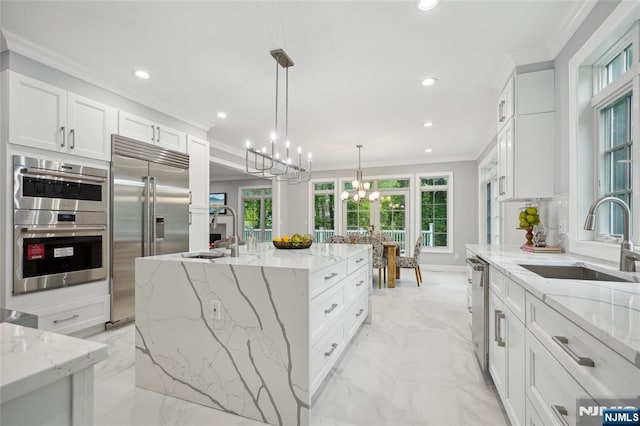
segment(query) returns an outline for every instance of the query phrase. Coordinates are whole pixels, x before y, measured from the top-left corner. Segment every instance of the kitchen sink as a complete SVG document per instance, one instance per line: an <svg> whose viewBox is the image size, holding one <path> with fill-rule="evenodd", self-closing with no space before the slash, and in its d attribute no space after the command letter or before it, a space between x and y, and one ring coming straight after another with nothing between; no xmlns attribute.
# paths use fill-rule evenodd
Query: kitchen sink
<svg viewBox="0 0 640 426"><path fill-rule="evenodd" d="M183 259L184 258L201 259L214 259L223 257L228 254L221 252L198 252L196 253L186 253L182 254Z"/></svg>
<svg viewBox="0 0 640 426"><path fill-rule="evenodd" d="M558 279L590 280L599 281L622 282L637 282L637 279L617 276L606 273L580 265L534 265L520 264L520 266L532 272L545 278Z"/></svg>

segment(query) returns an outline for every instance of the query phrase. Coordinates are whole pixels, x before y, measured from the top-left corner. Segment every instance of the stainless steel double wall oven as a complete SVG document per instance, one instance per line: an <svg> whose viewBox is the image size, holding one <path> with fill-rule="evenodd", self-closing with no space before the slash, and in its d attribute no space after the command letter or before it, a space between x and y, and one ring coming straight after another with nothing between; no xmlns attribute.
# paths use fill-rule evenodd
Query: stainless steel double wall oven
<svg viewBox="0 0 640 426"><path fill-rule="evenodd" d="M21 294L80 284L107 278L107 242L108 238L107 225L108 170L14 155L13 160L14 184L14 271L13 294Z"/></svg>

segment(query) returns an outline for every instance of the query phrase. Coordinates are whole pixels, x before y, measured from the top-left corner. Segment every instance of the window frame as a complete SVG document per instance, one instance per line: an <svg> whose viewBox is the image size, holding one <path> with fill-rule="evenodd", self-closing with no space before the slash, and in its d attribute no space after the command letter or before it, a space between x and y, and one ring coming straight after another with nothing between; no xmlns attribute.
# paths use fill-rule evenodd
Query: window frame
<svg viewBox="0 0 640 426"><path fill-rule="evenodd" d="M241 238L244 233L244 223L245 219L244 202L245 198L244 193L245 190L271 190L270 197L263 194L259 196L255 196L245 197L248 199L261 199L261 210L264 205L264 201L266 198L270 198L272 202L272 206L271 217L272 221L271 234L274 235L275 211L275 206L273 202L274 198L274 193L272 185L250 185L248 186L238 186L238 201L239 199L238 208L238 232L240 233L239 237ZM258 239L258 241L270 241L271 237L267 239L265 218L263 216L262 220L263 224L260 229L260 232L265 234L263 240Z"/></svg>
<svg viewBox="0 0 640 426"><path fill-rule="evenodd" d="M414 197L416 201L415 205L416 217L414 224L416 232L421 233L422 211L421 197L423 190L421 183L422 179L426 178L443 177L447 177L447 183L446 187L447 193L447 245L443 247L434 247L422 246L421 253L454 253L454 224L453 216L454 194L454 175L453 171L438 172L420 173L416 174ZM438 185L431 188L441 188L445 185Z"/></svg>
<svg viewBox="0 0 640 426"><path fill-rule="evenodd" d="M310 180L308 184L308 191L309 195L308 199L309 203L308 214L308 233L311 235L315 235L315 195L318 193L325 193L330 194L332 190L324 190L321 192L316 192L314 184L331 183L334 185L333 193L334 197L334 235L340 235L339 228L339 219L340 213L339 204L339 193L338 178L316 178Z"/></svg>
<svg viewBox="0 0 640 426"><path fill-rule="evenodd" d="M594 144L600 143L598 125L594 105L600 105L606 99L612 99L622 94L626 85L630 83L633 91L632 110L633 123L632 140L638 141L640 133L640 66L638 61L640 44L639 32L640 20L640 4L636 2L621 2L603 23L568 62L568 74L569 168L569 230L560 226L559 233L567 238L569 251L582 255L619 262L620 244L595 241L593 232L584 230L583 226L587 211L598 193L596 174L599 159L595 154ZM630 33L632 37L632 63L630 68L615 81L602 89L594 80L602 78L598 67L616 56L615 48L624 49L628 44L626 37ZM640 195L640 174L636 172L633 176L633 189L636 195ZM636 196L632 206L636 220L640 211L640 196ZM632 161L636 164L640 164L640 149L634 149ZM633 238L635 243L640 243L640 233L636 232Z"/></svg>

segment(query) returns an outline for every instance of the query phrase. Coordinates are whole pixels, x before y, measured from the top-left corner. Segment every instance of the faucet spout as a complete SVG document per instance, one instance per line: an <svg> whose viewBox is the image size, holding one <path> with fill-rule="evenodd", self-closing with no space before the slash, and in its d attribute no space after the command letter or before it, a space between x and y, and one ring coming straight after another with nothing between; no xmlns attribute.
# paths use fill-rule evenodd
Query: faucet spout
<svg viewBox="0 0 640 426"><path fill-rule="evenodd" d="M634 252L633 246L630 235L630 208L625 202L618 198L609 196L596 199L590 207L584 225L584 229L592 231L595 229L595 221L596 211L602 204L607 203L617 204L621 209L623 213L623 240L621 244L620 265L620 271L635 272L635 261L640 259L640 254Z"/></svg>
<svg viewBox="0 0 640 426"><path fill-rule="evenodd" d="M239 247L238 224L238 220L236 212L231 206L225 205L216 205L215 207L216 209L214 214L213 225L214 227L217 226L217 221L219 212L223 209L227 209L231 212L233 225L233 234L230 238L230 242L229 247L231 250L231 257L239 257Z"/></svg>

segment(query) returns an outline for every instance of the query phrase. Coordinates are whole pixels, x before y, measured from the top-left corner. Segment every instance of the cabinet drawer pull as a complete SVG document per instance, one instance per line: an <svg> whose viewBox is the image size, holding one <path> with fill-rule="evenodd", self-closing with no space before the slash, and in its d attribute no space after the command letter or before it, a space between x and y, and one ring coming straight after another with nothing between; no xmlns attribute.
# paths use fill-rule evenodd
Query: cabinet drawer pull
<svg viewBox="0 0 640 426"><path fill-rule="evenodd" d="M326 309L325 309L324 313L327 314L328 314L334 310L338 305L338 304L333 303L330 308Z"/></svg>
<svg viewBox="0 0 640 426"><path fill-rule="evenodd" d="M72 320L79 318L79 316L78 314L74 314L73 316L67 318L61 319L57 319L52 322L55 324L56 324L67 321Z"/></svg>
<svg viewBox="0 0 640 426"><path fill-rule="evenodd" d="M569 426L569 424L566 418L568 416L568 412L566 408L564 406L556 405L551 405L552 410L556 416L560 421L562 425Z"/></svg>
<svg viewBox="0 0 640 426"><path fill-rule="evenodd" d="M576 354L568 345L568 339L563 336L553 336L552 340L562 348L564 352L570 356L574 361L580 365L588 367L595 367L594 361L590 358L586 357L582 357Z"/></svg>
<svg viewBox="0 0 640 426"><path fill-rule="evenodd" d="M61 126L60 131L61 129L62 135L62 140L61 147L65 147L66 143L66 135L65 126Z"/></svg>
<svg viewBox="0 0 640 426"><path fill-rule="evenodd" d="M337 272L333 272L332 274L331 272L331 275L323 277L325 278L323 279L328 280L333 278L337 276L338 274Z"/></svg>
<svg viewBox="0 0 640 426"><path fill-rule="evenodd" d="M494 335L495 333L494 340L498 346L503 347L505 346L505 342L501 335L501 329L500 320L506 318L505 314L499 310L494 310Z"/></svg>
<svg viewBox="0 0 640 426"><path fill-rule="evenodd" d="M359 263L365 260L363 259L365 258L360 258L354 263Z"/></svg>
<svg viewBox="0 0 640 426"><path fill-rule="evenodd" d="M70 129L71 141L71 143L70 148L73 149L75 148L75 129Z"/></svg>
<svg viewBox="0 0 640 426"><path fill-rule="evenodd" d="M325 357L328 357L332 355L332 354L338 346L338 344L337 343L333 343L330 350L324 353Z"/></svg>
<svg viewBox="0 0 640 426"><path fill-rule="evenodd" d="M356 284L356 287L359 287L364 284L364 282L366 281L362 280L360 282Z"/></svg>
<svg viewBox="0 0 640 426"><path fill-rule="evenodd" d="M360 309L358 313L357 312L355 316L358 317L364 312L364 309Z"/></svg>

